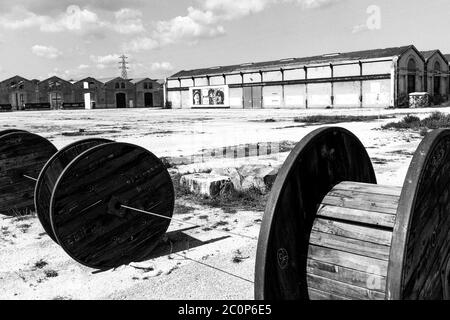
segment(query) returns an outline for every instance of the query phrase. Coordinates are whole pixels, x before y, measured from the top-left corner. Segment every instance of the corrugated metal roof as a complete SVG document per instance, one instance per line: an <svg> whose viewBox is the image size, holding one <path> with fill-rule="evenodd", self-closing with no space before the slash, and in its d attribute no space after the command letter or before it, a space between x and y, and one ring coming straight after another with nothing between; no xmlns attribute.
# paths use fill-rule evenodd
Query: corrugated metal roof
<svg viewBox="0 0 450 320"><path fill-rule="evenodd" d="M240 72L244 70L247 71L256 70L279 67L287 67L297 65L320 64L344 61L349 61L373 59L392 57L401 55L411 48L414 48L413 44L408 46L396 47L389 48L340 53L336 53L300 58L291 58L264 62L252 63L247 63L235 65L214 67L208 68L181 71L168 78L177 78L199 76L204 76L210 74L223 74Z"/></svg>

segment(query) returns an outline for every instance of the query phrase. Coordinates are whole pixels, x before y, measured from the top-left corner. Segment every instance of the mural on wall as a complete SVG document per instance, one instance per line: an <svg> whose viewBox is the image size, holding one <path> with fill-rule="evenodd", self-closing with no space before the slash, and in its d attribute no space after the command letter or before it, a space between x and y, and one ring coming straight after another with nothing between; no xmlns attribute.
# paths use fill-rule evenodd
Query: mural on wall
<svg viewBox="0 0 450 320"><path fill-rule="evenodd" d="M228 98L228 86L208 86L210 87L195 88L191 88L191 95L192 107L229 107Z"/></svg>

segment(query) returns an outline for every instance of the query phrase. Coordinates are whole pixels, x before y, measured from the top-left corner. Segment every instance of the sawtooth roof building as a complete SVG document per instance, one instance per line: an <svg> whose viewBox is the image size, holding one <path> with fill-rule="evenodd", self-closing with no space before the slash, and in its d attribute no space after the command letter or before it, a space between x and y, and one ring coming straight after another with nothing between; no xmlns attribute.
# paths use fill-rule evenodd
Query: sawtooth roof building
<svg viewBox="0 0 450 320"><path fill-rule="evenodd" d="M93 109L116 108L141 108L164 107L163 92L163 86L159 81L148 78L132 79L125 79L118 77L103 79L96 79L92 77L88 77L77 81L67 81L55 76L49 78L41 81L37 80L29 80L20 76L16 76L0 81L0 109L7 110L18 110L65 109Z"/></svg>
<svg viewBox="0 0 450 320"><path fill-rule="evenodd" d="M192 70L183 70L167 78L165 92L167 103L173 108L234 108L243 109L280 108L370 108L407 107L410 92L428 92L437 104L448 100L449 88L449 67L448 56L443 55L439 50L421 52L413 45L408 46L343 53L335 53L302 58L294 58L255 63L249 63Z"/></svg>

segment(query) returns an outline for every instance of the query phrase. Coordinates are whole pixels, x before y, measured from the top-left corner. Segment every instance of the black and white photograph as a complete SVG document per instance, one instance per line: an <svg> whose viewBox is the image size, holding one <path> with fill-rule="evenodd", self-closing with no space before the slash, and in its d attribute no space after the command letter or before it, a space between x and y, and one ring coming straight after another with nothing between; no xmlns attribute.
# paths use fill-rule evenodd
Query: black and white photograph
<svg viewBox="0 0 450 320"><path fill-rule="evenodd" d="M227 316L272 318L279 310L276 301L343 300L450 300L450 2L446 0L107 0L0 0L0 300L173 301L177 305L166 305L167 311L187 319ZM219 307L208 307L207 301L222 301Z"/></svg>

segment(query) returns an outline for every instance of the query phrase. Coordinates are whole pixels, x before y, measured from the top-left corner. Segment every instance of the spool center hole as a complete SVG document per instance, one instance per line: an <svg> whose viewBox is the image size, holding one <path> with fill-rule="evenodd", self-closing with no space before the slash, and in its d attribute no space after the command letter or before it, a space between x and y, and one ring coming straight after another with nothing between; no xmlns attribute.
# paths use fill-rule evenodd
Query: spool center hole
<svg viewBox="0 0 450 320"><path fill-rule="evenodd" d="M114 204L114 209L119 210L122 208L122 204L118 201L117 200Z"/></svg>

